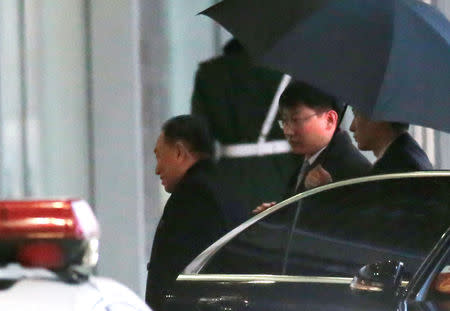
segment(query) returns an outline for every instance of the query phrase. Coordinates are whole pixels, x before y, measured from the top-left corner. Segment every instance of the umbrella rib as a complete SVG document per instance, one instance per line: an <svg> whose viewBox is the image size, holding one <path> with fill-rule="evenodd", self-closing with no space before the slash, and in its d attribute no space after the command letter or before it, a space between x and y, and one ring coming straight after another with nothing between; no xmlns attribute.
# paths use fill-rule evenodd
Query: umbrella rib
<svg viewBox="0 0 450 311"><path fill-rule="evenodd" d="M416 9L412 9L411 11L416 19L422 22L423 26L431 30L444 44L449 45L450 38L444 37L443 32L441 32L429 22L423 22L423 18L424 19ZM426 6L437 14L438 18L441 18L442 22L447 23L447 28L445 29L450 29L450 23L445 16L436 9L424 3L420 3L420 5ZM378 106L379 100L381 93L380 91L383 87L385 83L385 78L380 85L376 102L376 106L371 107L370 115L373 116L374 112L374 108ZM389 67L391 63L391 58L389 58L387 66L385 66L385 72L383 76L384 78ZM384 101L385 102L389 101L392 96L392 94L389 98ZM392 43L394 39L394 34L391 39ZM391 43L391 49L394 47ZM444 33L450 33L449 31ZM408 5L410 4L405 4Z"/></svg>
<svg viewBox="0 0 450 311"><path fill-rule="evenodd" d="M428 22L422 24L426 27L434 32L433 33L438 35L438 37L442 39L442 41L448 45L450 44L450 31L441 31L436 27L432 24ZM442 23L446 23L446 26L442 25L442 29L450 29L450 22L440 11L433 7L429 5L424 3L420 3L420 5L428 7L431 11L436 14L433 18L435 19L438 18ZM417 19L422 22L424 21L422 20L429 20L421 16L418 11L414 9L410 11L412 11ZM449 35L449 37L447 38L443 36L443 32ZM429 11L425 12L428 13Z"/></svg>

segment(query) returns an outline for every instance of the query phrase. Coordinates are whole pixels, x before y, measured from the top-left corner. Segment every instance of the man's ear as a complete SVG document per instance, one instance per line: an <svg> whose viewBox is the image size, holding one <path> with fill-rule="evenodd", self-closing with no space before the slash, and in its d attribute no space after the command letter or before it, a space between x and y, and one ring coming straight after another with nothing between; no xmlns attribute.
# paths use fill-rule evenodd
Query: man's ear
<svg viewBox="0 0 450 311"><path fill-rule="evenodd" d="M328 125L334 128L335 127L337 126L338 119L338 115L336 111L334 110L329 110L327 113L327 125Z"/></svg>
<svg viewBox="0 0 450 311"><path fill-rule="evenodd" d="M188 156L189 151L183 143L184 142L178 141L175 144L175 150L177 159L183 160L184 159Z"/></svg>

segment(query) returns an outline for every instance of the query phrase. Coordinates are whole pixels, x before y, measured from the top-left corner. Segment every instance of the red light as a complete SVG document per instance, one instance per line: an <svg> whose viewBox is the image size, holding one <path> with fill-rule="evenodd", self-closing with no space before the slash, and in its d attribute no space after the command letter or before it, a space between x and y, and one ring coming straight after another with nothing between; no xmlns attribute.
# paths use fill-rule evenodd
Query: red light
<svg viewBox="0 0 450 311"><path fill-rule="evenodd" d="M0 240L9 240L15 238L61 238L84 239L90 237L98 237L99 233L98 224L89 206L86 202L79 200L35 200L31 201L0 201Z"/></svg>
<svg viewBox="0 0 450 311"><path fill-rule="evenodd" d="M15 261L25 266L41 267L51 269L63 268L73 264L80 264L93 267L96 263L96 250L91 247L92 243L99 239L99 225L90 207L84 200L17 200L15 201L0 201L0 251L0 261L5 262Z"/></svg>
<svg viewBox="0 0 450 311"><path fill-rule="evenodd" d="M25 245L19 248L17 255L17 259L20 264L26 267L41 267L51 269L56 269L61 268L65 265L64 255L62 250L60 246L54 243L46 242L37 242L37 243Z"/></svg>

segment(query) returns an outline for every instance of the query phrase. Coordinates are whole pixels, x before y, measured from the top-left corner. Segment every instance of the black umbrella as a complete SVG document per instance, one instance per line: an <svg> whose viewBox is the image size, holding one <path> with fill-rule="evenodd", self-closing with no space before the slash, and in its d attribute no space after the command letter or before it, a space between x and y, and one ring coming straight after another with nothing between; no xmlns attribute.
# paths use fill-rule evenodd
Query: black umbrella
<svg viewBox="0 0 450 311"><path fill-rule="evenodd" d="M358 109L373 119L408 122L444 130L450 132L450 23L446 17L433 7L415 0L226 0L202 12L218 22L235 36L245 45L257 62L290 74L296 79L305 81L325 91L333 94L348 104Z"/></svg>

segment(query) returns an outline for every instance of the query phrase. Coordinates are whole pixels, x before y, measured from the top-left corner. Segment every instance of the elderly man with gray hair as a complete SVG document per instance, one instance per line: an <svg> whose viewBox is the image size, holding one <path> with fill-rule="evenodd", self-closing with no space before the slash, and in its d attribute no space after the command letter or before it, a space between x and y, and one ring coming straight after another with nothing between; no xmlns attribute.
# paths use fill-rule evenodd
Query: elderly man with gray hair
<svg viewBox="0 0 450 311"><path fill-rule="evenodd" d="M192 259L221 236L225 232L226 220L224 214L229 196L223 193L223 188L217 181L217 174L215 166L211 159L214 152L213 140L205 124L198 118L187 115L181 115L168 120L163 126L154 150L157 162L155 173L160 176L162 185L171 195L166 204L155 234L151 256L148 266L148 273L146 293L146 302L156 311L160 310L166 294L175 281L178 275Z"/></svg>

